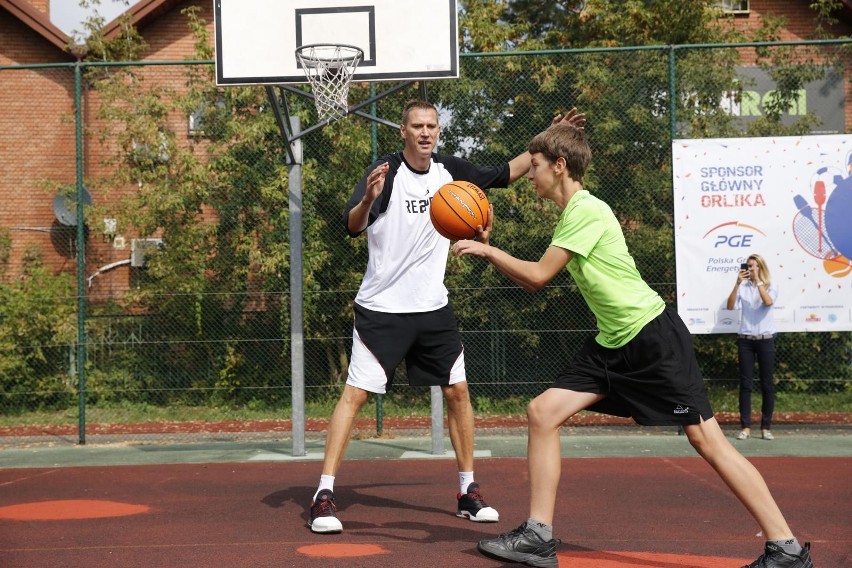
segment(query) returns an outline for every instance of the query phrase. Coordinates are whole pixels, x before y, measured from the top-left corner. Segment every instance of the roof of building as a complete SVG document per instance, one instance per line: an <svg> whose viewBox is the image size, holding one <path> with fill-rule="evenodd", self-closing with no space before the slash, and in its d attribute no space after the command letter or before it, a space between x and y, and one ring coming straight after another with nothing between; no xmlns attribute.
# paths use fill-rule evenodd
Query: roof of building
<svg viewBox="0 0 852 568"><path fill-rule="evenodd" d="M34 8L28 0L0 0L0 8L4 8L39 35L61 50L73 55L80 55L71 53L71 47L72 37L52 23L48 15ZM129 14L131 22L137 26L143 25L167 12L186 0L139 0L132 5L122 16ZM115 35L120 31L120 17L107 23L104 27L104 32L107 37Z"/></svg>
<svg viewBox="0 0 852 568"><path fill-rule="evenodd" d="M47 15L34 8L27 0L0 0L0 8L4 8L45 39L62 50L67 51L69 45L70 37L64 32L52 23Z"/></svg>

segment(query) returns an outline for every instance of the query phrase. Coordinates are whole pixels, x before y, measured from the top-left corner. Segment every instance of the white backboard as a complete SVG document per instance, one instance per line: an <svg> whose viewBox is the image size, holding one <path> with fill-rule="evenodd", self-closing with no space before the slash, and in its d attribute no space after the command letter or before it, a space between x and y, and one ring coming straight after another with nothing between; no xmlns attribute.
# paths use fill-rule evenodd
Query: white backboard
<svg viewBox="0 0 852 568"><path fill-rule="evenodd" d="M295 49L301 45L330 43L353 45L362 49L365 56L355 72L354 81L409 80L458 77L458 25L456 0L214 0L216 81L218 85L307 83L306 76L296 60Z"/></svg>

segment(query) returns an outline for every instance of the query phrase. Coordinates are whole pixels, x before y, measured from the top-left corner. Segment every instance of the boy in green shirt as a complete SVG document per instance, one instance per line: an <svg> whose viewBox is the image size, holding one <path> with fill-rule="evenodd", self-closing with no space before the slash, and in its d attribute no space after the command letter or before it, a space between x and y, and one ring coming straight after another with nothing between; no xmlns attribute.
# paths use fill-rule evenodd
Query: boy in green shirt
<svg viewBox="0 0 852 568"><path fill-rule="evenodd" d="M535 137L530 143L531 165L528 175L540 197L554 201L563 210L550 245L538 262L520 260L489 244L493 215L478 236L480 241L460 240L451 247L454 256L473 255L487 259L501 272L530 293L544 288L566 265L597 321L598 335L590 339L550 388L530 402L528 409L528 464L531 498L529 519L512 532L479 542L478 549L487 556L534 566L559 566L552 531L558 484L561 475L560 426L584 408L618 416L629 416L642 425L680 425L694 448L713 468L754 517L767 539L764 554L746 568L813 568L807 542L803 548L794 537L760 473L728 441L714 417L693 350L691 336L679 316L643 281L627 248L621 228L610 208L583 188L582 180L592 156L584 132L568 125L555 125Z"/></svg>

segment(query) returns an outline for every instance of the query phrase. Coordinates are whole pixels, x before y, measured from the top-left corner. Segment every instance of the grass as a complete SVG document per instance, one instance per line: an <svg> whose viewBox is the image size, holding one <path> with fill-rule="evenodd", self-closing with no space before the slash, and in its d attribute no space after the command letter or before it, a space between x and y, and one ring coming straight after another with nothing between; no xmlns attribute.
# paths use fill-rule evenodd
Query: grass
<svg viewBox="0 0 852 568"><path fill-rule="evenodd" d="M121 403L107 406L89 406L86 410L86 423L131 423L185 421L243 421L289 419L291 415L290 405L275 408L261 407L256 404L238 408L176 405L159 406L141 403ZM778 392L776 402L775 412L805 412L822 413L829 412L852 413L852 392L822 394ZM17 413L5 413L0 416L0 427L74 424L78 423L78 408L74 407L61 410L47 410ZM397 397L389 395L382 398L382 416L387 417L430 417L430 397L426 394ZM525 416L527 398L512 398L496 401L479 397L474 402L475 413L480 416ZM738 412L737 391L733 389L711 388L709 392L714 412ZM306 402L305 416L314 419L326 419L330 417L336 403L335 398ZM377 398L372 396L361 412L362 417L377 417ZM755 392L752 403L754 409L760 409L760 394Z"/></svg>

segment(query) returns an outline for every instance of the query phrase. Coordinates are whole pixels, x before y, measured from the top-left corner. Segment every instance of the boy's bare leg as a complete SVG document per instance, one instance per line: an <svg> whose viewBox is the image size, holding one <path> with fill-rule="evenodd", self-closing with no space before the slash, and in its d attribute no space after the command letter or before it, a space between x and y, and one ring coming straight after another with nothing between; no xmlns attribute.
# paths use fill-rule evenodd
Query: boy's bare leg
<svg viewBox="0 0 852 568"><path fill-rule="evenodd" d="M708 462L756 520L767 540L786 540L794 537L760 472L741 454L734 448L725 436L714 417L699 424L685 426L684 431L690 442L699 454Z"/></svg>
<svg viewBox="0 0 852 568"><path fill-rule="evenodd" d="M335 476L349 443L355 419L368 398L369 393L365 390L346 384L328 425L322 474L326 475Z"/></svg>
<svg viewBox="0 0 852 568"><path fill-rule="evenodd" d="M553 524L557 490L561 474L561 461L560 428L565 421L578 412L604 398L602 395L578 392L557 388L550 388L530 402L527 409L528 419L528 467L530 483L530 518L549 525Z"/></svg>

